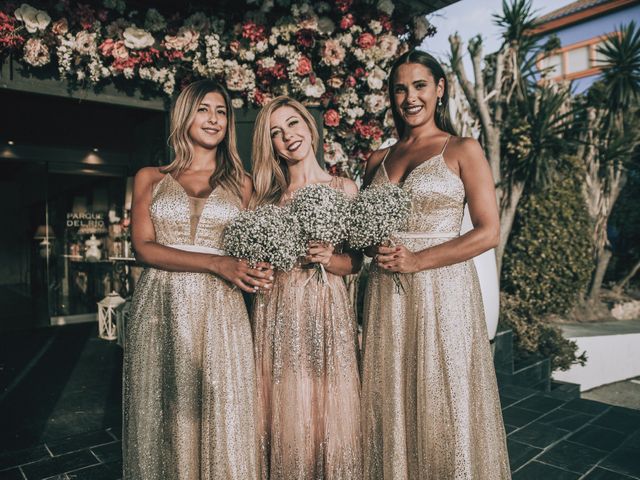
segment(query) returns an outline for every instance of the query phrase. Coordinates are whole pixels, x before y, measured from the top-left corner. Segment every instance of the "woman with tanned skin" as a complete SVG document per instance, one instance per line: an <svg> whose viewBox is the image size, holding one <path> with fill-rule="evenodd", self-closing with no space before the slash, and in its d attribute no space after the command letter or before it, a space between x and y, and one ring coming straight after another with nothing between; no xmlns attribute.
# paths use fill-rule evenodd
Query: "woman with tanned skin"
<svg viewBox="0 0 640 480"><path fill-rule="evenodd" d="M357 480L361 478L360 392L355 317L342 276L359 271L362 256L354 252L339 252L330 245L311 243L305 259L290 272L276 272L272 291L256 297L252 318L254 337L259 404L263 410L260 419L262 479L281 480L296 479ZM318 134L314 119L300 103L288 97L278 97L262 109L256 120L253 145L253 178L256 191L255 204L287 204L298 189L311 184L323 184L352 196L358 194L354 181L331 176L319 166L316 157ZM326 283L317 279L313 263L322 263L327 273Z"/></svg>
<svg viewBox="0 0 640 480"><path fill-rule="evenodd" d="M225 255L222 249L222 233L226 224L247 206L252 192L252 182L245 173L237 152L233 112L228 94L215 81L203 80L190 85L180 94L172 111L170 139L176 154L175 160L165 168L147 167L139 171L134 180L132 219L132 238L137 260L146 266L135 291L128 325L124 365L124 419L123 442L124 479L255 479L258 475L255 376L250 325L240 289L249 292L271 288L272 272L267 264L253 270L245 262Z"/></svg>
<svg viewBox="0 0 640 480"><path fill-rule="evenodd" d="M367 165L364 185L391 183L400 185L413 199L406 232L396 232L393 246L380 246L368 252L375 258L365 298L364 327L362 407L364 463L364 478L379 480L509 479L510 472L494 367L487 335L480 288L471 258L497 245L499 234L499 220L493 179L481 147L475 139L456 137L447 113L447 82L442 68L432 56L415 50L403 54L393 65L388 80L391 106L399 139L391 148L372 153ZM467 202L474 227L469 233L459 236L465 202ZM405 291L396 291L393 274L399 274Z"/></svg>

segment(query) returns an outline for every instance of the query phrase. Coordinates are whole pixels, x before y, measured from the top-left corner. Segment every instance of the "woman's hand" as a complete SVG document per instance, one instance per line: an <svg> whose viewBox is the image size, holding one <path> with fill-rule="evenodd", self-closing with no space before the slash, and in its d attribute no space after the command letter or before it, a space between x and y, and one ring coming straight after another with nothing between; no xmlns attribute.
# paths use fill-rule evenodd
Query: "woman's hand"
<svg viewBox="0 0 640 480"><path fill-rule="evenodd" d="M235 285L241 289L249 293L255 293L259 290L269 290L272 286L273 278L273 271L269 263L259 263L255 268L251 268L246 260L236 258L228 256L218 256L211 271L214 273Z"/></svg>
<svg viewBox="0 0 640 480"><path fill-rule="evenodd" d="M305 257L305 262L310 263L318 263L324 265L326 268L329 264L333 255L334 250L334 246L330 244L326 244L321 242L309 242L308 245L307 254Z"/></svg>
<svg viewBox="0 0 640 480"><path fill-rule="evenodd" d="M374 256L374 260L381 268L391 272L404 273L414 273L422 270L419 264L419 257L415 253L410 251L403 245L391 247L379 246L377 249L378 253Z"/></svg>

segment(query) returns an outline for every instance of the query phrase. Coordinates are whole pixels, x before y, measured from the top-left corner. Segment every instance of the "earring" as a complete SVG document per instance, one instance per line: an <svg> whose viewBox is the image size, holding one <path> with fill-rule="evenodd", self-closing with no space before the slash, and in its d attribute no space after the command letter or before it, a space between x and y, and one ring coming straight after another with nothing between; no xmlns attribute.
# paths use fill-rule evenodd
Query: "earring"
<svg viewBox="0 0 640 480"><path fill-rule="evenodd" d="M438 107L442 107L442 97L438 97L438 104L437 102Z"/></svg>

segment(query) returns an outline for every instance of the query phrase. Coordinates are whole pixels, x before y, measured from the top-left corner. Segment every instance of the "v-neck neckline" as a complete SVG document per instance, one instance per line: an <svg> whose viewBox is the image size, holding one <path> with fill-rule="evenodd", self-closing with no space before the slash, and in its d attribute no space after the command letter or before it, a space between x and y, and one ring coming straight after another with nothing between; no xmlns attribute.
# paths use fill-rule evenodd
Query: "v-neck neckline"
<svg viewBox="0 0 640 480"><path fill-rule="evenodd" d="M415 171L420 169L423 165L431 163L434 159L438 157L442 157L442 153L439 153L430 157L422 162L418 165L409 171L409 173L405 175L404 179L397 182L393 182L391 181L386 168L385 162L389 153L390 153L390 148L382 162L381 165L383 172L388 182L393 185L399 186L403 186L408 180Z"/></svg>
<svg viewBox="0 0 640 480"><path fill-rule="evenodd" d="M178 180L173 177L170 173L165 174L170 177L174 183L178 186L179 189L186 198L188 203L190 203L192 198L200 200L204 200L200 216L194 230L193 238L191 240L194 245L197 240L200 229L202 213L204 213L205 209L216 190L217 190L218 186L214 187L207 197L191 197L186 190Z"/></svg>

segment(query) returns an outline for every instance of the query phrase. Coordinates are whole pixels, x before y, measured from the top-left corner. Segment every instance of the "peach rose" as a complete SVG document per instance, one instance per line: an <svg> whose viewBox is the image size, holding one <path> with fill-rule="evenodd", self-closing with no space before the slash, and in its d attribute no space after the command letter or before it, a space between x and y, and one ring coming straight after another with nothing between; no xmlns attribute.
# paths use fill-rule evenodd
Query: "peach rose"
<svg viewBox="0 0 640 480"><path fill-rule="evenodd" d="M373 47L376 43L376 41L375 36L370 33L366 32L362 34L361 34L357 40L357 43L361 48L366 49Z"/></svg>
<svg viewBox="0 0 640 480"><path fill-rule="evenodd" d="M312 66L311 61L308 57L304 56L301 56L297 64L296 73L301 76L305 76L312 72Z"/></svg>
<svg viewBox="0 0 640 480"><path fill-rule="evenodd" d="M334 109L328 109L324 114L324 122L326 126L331 127L337 127L339 124L340 120L340 116L338 112Z"/></svg>

